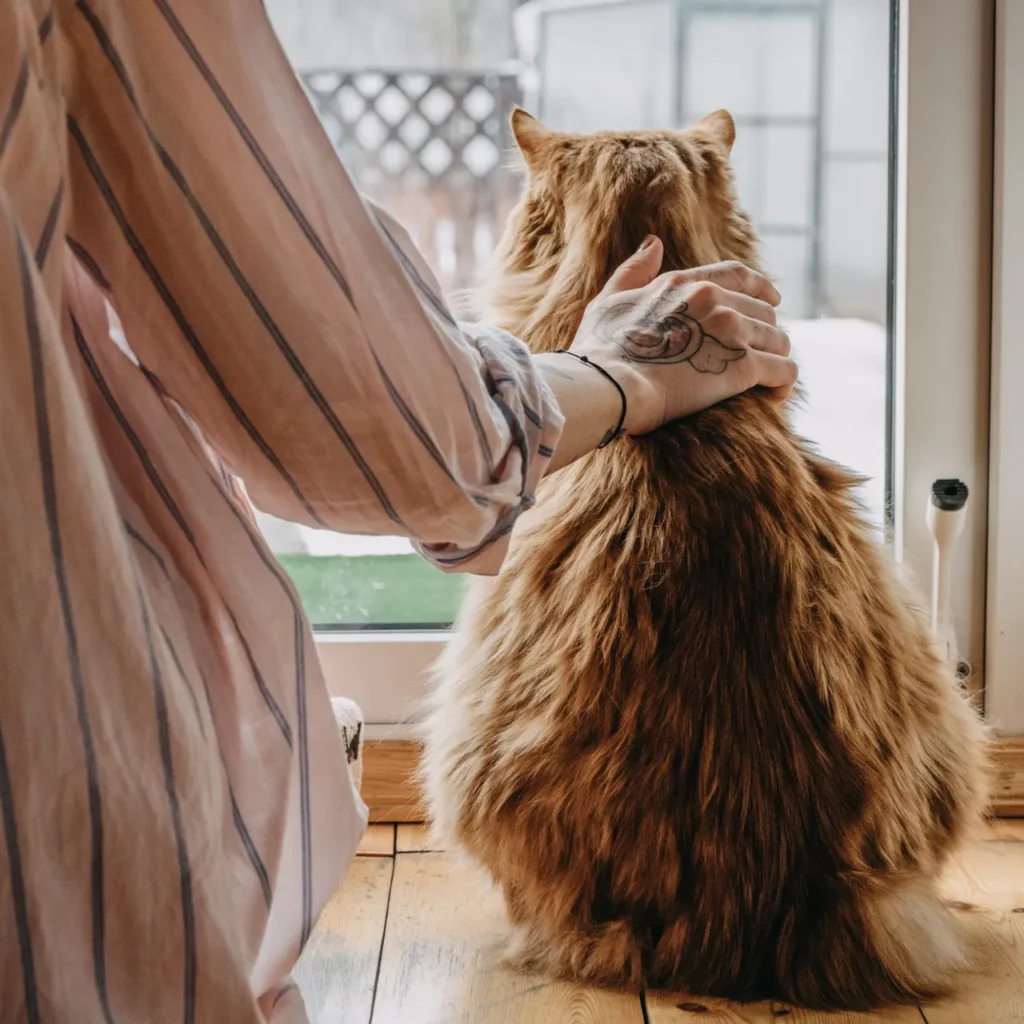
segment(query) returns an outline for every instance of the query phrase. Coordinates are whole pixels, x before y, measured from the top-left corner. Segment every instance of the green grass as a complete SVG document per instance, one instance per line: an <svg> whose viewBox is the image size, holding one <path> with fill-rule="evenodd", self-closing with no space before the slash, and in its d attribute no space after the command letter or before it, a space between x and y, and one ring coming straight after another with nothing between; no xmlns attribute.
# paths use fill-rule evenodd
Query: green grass
<svg viewBox="0 0 1024 1024"><path fill-rule="evenodd" d="M412 554L350 557L335 556L283 555L278 558L295 583L310 621L315 626L354 625L448 624L453 621L464 593L465 577L442 573L417 556Z"/></svg>

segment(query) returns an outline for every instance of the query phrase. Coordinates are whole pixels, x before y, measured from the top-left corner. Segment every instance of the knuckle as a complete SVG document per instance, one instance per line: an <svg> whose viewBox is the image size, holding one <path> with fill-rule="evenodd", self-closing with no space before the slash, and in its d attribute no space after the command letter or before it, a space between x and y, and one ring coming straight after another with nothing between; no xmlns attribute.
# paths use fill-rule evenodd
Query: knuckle
<svg viewBox="0 0 1024 1024"><path fill-rule="evenodd" d="M691 301L712 309L717 305L720 291L719 286L710 281L701 281L693 285L690 295Z"/></svg>
<svg viewBox="0 0 1024 1024"><path fill-rule="evenodd" d="M738 334L743 318L736 310L726 306L717 305L703 319L704 326L711 332L732 337Z"/></svg>
<svg viewBox="0 0 1024 1024"><path fill-rule="evenodd" d="M760 275L740 261L732 260L727 264L732 280L737 283L737 289L743 291L752 296L757 295L760 290Z"/></svg>

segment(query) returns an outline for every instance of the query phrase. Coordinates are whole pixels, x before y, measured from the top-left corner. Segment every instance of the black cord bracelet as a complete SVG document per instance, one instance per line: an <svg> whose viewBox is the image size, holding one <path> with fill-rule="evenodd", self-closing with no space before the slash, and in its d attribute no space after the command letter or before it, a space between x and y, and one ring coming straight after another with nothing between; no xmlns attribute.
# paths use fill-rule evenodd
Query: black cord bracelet
<svg viewBox="0 0 1024 1024"><path fill-rule="evenodd" d="M556 351L552 354L567 354L597 371L610 381L614 385L620 396L622 405L621 413L618 423L613 431L606 435L604 439L597 447L601 449L605 447L621 434L627 414L627 400L626 395L622 387L612 374L599 364L591 360L585 355L581 355L569 350L561 349Z"/></svg>

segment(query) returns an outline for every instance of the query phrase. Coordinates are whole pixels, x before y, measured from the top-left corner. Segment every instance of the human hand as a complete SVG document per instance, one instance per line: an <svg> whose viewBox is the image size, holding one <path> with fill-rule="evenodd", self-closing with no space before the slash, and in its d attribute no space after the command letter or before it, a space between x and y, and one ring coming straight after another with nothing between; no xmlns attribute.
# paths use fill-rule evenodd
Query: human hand
<svg viewBox="0 0 1024 1024"><path fill-rule="evenodd" d="M650 235L640 249L616 270L599 296L588 306L570 351L601 365L621 384L627 400L627 415L622 429L633 436L647 433L670 421L690 415L758 385L769 390L777 401L788 399L797 379L797 367L789 357L790 346L787 334L776 326L775 308L781 297L765 276L733 262L658 275L663 257L662 242Z"/></svg>

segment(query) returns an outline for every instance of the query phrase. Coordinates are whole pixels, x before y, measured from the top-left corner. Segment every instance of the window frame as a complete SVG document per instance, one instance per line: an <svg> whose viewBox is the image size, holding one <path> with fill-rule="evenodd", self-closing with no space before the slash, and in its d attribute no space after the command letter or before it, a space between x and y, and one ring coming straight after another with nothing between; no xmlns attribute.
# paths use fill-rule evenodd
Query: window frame
<svg viewBox="0 0 1024 1024"><path fill-rule="evenodd" d="M892 121L895 181L891 196L893 307L890 317L889 492L893 498L892 537L896 556L929 591L933 543L925 521L926 500L934 479L959 476L971 490L967 527L955 553L953 608L961 654L972 666L970 685L980 693L985 682L986 588L989 583L989 622L1002 620L1021 600L1021 582L1010 572L989 573L989 360L992 312L992 172L994 0L894 0L893 29L896 52ZM395 739L411 735L418 702L427 695L429 669L447 640L447 631L415 632L362 630L357 633L316 634L330 694L350 696L362 705L369 728ZM992 515L1006 517L1009 501L1024 494L1009 465L1011 428L1024 426L1020 405L997 401L993 437L997 440ZM1021 664L1020 651L989 643L988 657L996 666ZM1019 565L1023 539L999 535L1001 555L1015 551ZM1003 195L1019 222L1024 196ZM1023 271L1019 225L1010 258ZM1003 347L995 365L1023 359ZM1012 157L1023 174L1018 125ZM1019 85L1024 61L1019 61L1011 76ZM962 396L951 408L947 394ZM1020 648L1024 635L1009 641Z"/></svg>
<svg viewBox="0 0 1024 1024"><path fill-rule="evenodd" d="M410 733L420 704L427 695L430 668L441 652L449 634L448 630L367 630L349 632L315 631L315 640L329 695L346 697L356 702L362 711L366 725L373 733L386 728L390 738L402 738Z"/></svg>
<svg viewBox="0 0 1024 1024"><path fill-rule="evenodd" d="M1012 528L1024 504L1024 477L1021 472L1020 442L1024 437L1024 406L1015 394L1015 384L1024 378L1024 347L1015 313L1016 289L1024 279L1024 193L1017 184L1024 179L1024 6L1014 0L997 0L996 15L993 206L994 216L993 253L990 447L989 454L989 528L986 655L986 711L992 725L1004 735L1024 736L1024 598L1024 537Z"/></svg>
<svg viewBox="0 0 1024 1024"><path fill-rule="evenodd" d="M892 451L893 537L896 557L929 593L934 542L924 519L931 485L937 479L960 478L971 491L965 529L954 553L952 605L960 654L971 666L970 690L984 693L985 614L988 512L989 357L991 336L992 133L994 0L899 0L895 298L895 340L892 373Z"/></svg>

